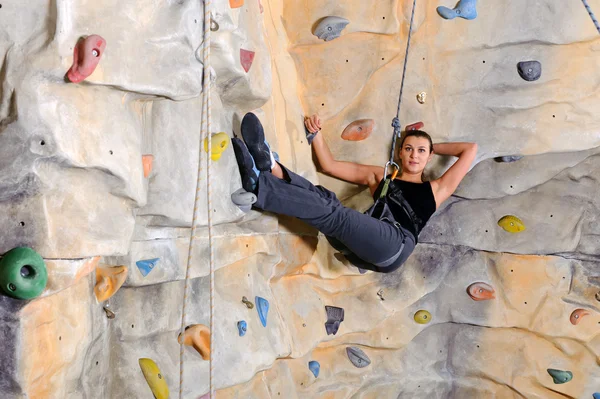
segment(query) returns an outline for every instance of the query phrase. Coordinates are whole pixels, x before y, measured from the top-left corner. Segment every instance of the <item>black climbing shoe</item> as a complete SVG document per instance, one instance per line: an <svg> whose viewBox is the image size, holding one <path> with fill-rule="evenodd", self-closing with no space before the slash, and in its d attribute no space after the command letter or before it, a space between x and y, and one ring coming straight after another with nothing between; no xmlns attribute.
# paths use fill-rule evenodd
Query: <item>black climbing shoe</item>
<svg viewBox="0 0 600 399"><path fill-rule="evenodd" d="M243 141L238 138L231 138L232 144L240 172L242 183L242 187L248 192L254 192L256 189L258 181L258 177L260 173L258 169L256 168L255 163L251 155Z"/></svg>
<svg viewBox="0 0 600 399"><path fill-rule="evenodd" d="M257 168L261 171L271 171L271 164L270 149L264 135L264 131L262 125L257 117L252 113L247 113L242 120L241 131L242 136L247 147L255 162Z"/></svg>

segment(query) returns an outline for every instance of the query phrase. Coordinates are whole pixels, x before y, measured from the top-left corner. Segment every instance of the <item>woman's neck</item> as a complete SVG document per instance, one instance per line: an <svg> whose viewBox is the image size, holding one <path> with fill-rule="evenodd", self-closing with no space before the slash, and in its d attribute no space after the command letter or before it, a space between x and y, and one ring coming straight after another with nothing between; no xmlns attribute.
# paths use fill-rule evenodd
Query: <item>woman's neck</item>
<svg viewBox="0 0 600 399"><path fill-rule="evenodd" d="M404 172L403 172L396 178L403 181L405 181L415 183L423 183L422 178L422 171L418 174L412 174Z"/></svg>

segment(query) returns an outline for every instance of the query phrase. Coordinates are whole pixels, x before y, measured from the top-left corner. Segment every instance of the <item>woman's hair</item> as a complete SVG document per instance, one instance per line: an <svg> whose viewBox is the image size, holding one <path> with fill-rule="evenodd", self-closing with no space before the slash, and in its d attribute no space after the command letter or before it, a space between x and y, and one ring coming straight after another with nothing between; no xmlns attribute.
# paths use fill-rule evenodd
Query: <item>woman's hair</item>
<svg viewBox="0 0 600 399"><path fill-rule="evenodd" d="M409 130L408 132L407 130L401 140L400 147L400 152L406 138L411 136L425 138L429 141L430 145L430 154L433 150L433 143L431 138L429 134L423 131L419 130Z"/></svg>

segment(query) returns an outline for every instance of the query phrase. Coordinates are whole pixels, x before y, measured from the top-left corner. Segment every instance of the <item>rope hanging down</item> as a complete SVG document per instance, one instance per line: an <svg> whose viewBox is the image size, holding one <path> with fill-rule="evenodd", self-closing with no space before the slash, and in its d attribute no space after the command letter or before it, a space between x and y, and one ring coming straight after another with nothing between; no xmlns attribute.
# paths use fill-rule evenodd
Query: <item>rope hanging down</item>
<svg viewBox="0 0 600 399"><path fill-rule="evenodd" d="M387 193L390 181L395 179L400 167L394 161L396 141L400 138L402 133L400 120L399 119L401 104L403 90L408 58L412 33L412 30L416 5L416 0L413 0L413 3L410 22L405 56L403 68L399 98L396 116L392 121L392 125L394 129L391 146L390 157L384 168L384 176L386 179L381 194L382 199ZM395 170L391 179L387 179L387 174L388 166L394 166Z"/></svg>
<svg viewBox="0 0 600 399"><path fill-rule="evenodd" d="M591 8L587 2L587 0L582 0L582 1L592 20L595 26L599 33L600 33L600 24L596 18Z"/></svg>
<svg viewBox="0 0 600 399"><path fill-rule="evenodd" d="M207 167L207 203L210 273L210 341L211 345L210 358L209 387L210 398L213 399L214 395L213 383L214 379L214 364L213 360L214 348L214 259L212 229L212 211L211 178L211 164L212 144L210 139L211 123L211 102L210 93L211 89L210 70L210 50L211 0L204 0L204 31L203 54L203 94L201 131L199 145L198 167L195 197L185 278L180 333L181 340L180 345L180 369L179 398L183 399L184 373L184 335L186 324L186 309L189 287L189 279L197 225L198 212L201 189L201 179L203 148L204 139L209 143L206 157Z"/></svg>

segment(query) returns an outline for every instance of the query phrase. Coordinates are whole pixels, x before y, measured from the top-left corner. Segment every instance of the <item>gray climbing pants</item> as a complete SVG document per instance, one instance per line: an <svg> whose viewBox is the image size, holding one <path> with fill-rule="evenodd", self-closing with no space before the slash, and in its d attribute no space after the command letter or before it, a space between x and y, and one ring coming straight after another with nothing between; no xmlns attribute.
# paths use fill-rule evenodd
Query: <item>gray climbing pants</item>
<svg viewBox="0 0 600 399"><path fill-rule="evenodd" d="M332 246L343 254L352 263L359 268L386 273L394 271L402 265L411 254L415 246L415 239L410 231L390 221L380 220L342 205L334 193L319 185L314 185L302 177L290 171L281 164L286 179L280 179L267 172L260 173L256 193L258 198L255 207L271 212L295 217L314 227L324 234Z"/></svg>

